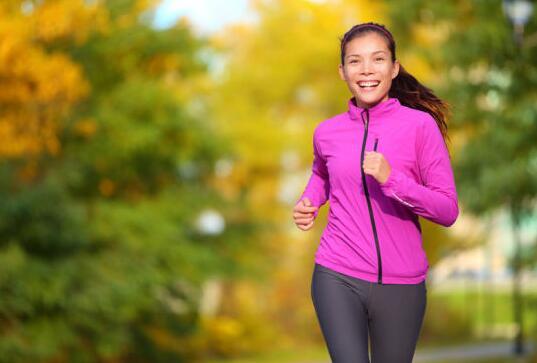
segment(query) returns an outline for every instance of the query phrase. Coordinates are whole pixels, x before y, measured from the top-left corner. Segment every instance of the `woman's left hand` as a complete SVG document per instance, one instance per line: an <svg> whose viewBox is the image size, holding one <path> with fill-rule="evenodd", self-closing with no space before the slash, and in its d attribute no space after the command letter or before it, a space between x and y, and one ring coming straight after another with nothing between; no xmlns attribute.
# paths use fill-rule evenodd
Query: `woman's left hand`
<svg viewBox="0 0 537 363"><path fill-rule="evenodd" d="M366 151L363 164L363 169L366 174L371 175L381 184L386 182L391 172L391 168L388 162L381 153L374 151Z"/></svg>

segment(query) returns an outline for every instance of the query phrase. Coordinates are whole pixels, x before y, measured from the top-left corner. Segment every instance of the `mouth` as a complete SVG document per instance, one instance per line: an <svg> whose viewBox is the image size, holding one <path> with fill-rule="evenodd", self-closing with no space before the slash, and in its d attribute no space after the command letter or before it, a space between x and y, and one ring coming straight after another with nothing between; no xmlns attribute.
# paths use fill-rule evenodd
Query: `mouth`
<svg viewBox="0 0 537 363"><path fill-rule="evenodd" d="M380 81L376 80L370 80L366 81L358 81L357 84L360 88L365 89L373 89L377 87L380 83Z"/></svg>

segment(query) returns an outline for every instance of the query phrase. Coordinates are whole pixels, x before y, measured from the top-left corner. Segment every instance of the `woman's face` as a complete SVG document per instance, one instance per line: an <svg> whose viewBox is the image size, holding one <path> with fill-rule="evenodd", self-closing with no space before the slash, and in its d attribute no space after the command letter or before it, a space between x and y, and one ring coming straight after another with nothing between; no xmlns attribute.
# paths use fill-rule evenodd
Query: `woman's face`
<svg viewBox="0 0 537 363"><path fill-rule="evenodd" d="M359 107L368 108L387 99L392 82L399 72L399 61L392 62L391 58L391 54L383 37L374 32L369 32L353 39L346 44L345 52L344 65L339 64L339 73L341 78L346 82L349 89L354 96Z"/></svg>

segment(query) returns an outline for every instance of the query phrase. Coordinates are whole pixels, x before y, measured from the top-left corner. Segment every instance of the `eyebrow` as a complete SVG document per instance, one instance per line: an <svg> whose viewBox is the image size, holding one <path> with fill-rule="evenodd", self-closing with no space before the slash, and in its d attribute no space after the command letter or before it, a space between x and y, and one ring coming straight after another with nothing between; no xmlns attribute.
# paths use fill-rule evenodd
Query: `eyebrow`
<svg viewBox="0 0 537 363"><path fill-rule="evenodd" d="M362 55L356 54L351 54L347 56L346 57L346 58L350 58L351 57L356 56L358 57ZM386 53L386 51L380 50L374 52L371 54L382 53Z"/></svg>

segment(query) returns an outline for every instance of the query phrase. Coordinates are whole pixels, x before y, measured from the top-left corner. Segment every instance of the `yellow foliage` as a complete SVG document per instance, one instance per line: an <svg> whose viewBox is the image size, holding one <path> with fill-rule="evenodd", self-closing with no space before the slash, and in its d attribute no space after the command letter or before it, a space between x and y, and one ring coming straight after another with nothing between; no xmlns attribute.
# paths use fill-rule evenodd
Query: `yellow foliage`
<svg viewBox="0 0 537 363"><path fill-rule="evenodd" d="M421 23L413 26L413 36L416 42L417 43L426 47L434 47L435 45L443 43L449 35L449 24L442 22L434 22L436 23L428 24Z"/></svg>
<svg viewBox="0 0 537 363"><path fill-rule="evenodd" d="M61 149L57 136L62 127L61 121L73 106L89 93L89 84L84 78L82 69L65 54L47 51L43 42L66 38L82 41L91 32L103 24L104 12L95 5L87 5L84 1L47 1L28 12L22 12L20 2L17 8L14 2L0 4L0 78L2 82L0 89L0 157L9 158L43 153L58 154Z"/></svg>
<svg viewBox="0 0 537 363"><path fill-rule="evenodd" d="M242 348L238 343L244 338L244 330L241 322L231 317L225 316L216 316L212 317L203 317L201 321L204 333L207 340L207 344L210 348L211 352L224 356L230 356L241 352Z"/></svg>
<svg viewBox="0 0 537 363"><path fill-rule="evenodd" d="M96 2L92 4L82 0L57 0L55 1L46 1L33 12L31 22L33 32L35 37L39 40L48 42L60 39L72 38L78 43L82 43L92 31L104 31L107 26L107 14Z"/></svg>
<svg viewBox="0 0 537 363"><path fill-rule="evenodd" d="M193 358L202 350L203 340L201 336L197 334L186 336L179 336L175 335L168 330L163 329L159 326L145 326L144 331L159 348L163 348L168 351L174 352Z"/></svg>
<svg viewBox="0 0 537 363"><path fill-rule="evenodd" d="M181 63L181 58L174 54L159 54L154 56L149 61L147 67L150 74L156 75L163 74L167 72L174 72L176 75L179 69L180 71Z"/></svg>
<svg viewBox="0 0 537 363"><path fill-rule="evenodd" d="M406 52L400 57L398 56L400 61L408 72L409 72L422 82L426 84L435 80L437 75L431 67L429 63L420 56L415 53Z"/></svg>
<svg viewBox="0 0 537 363"><path fill-rule="evenodd" d="M137 0L134 4L133 8L127 13L121 15L117 20L117 24L119 28L127 28L131 27L134 23L138 22L141 14L146 11L150 10L151 8L155 8L160 1L158 0Z"/></svg>
<svg viewBox="0 0 537 363"><path fill-rule="evenodd" d="M79 135L85 138L89 138L94 135L97 130L97 125L95 121L96 120L86 118L86 119L79 120L75 125L75 132Z"/></svg>
<svg viewBox="0 0 537 363"><path fill-rule="evenodd" d="M9 157L19 156L25 154L37 154L41 152L46 151L53 155L57 154L60 150L60 146L56 136L57 134L57 124L45 114L39 115L29 112L19 112L15 111L5 111L3 116L0 116L0 139L3 141L0 144L0 156Z"/></svg>

